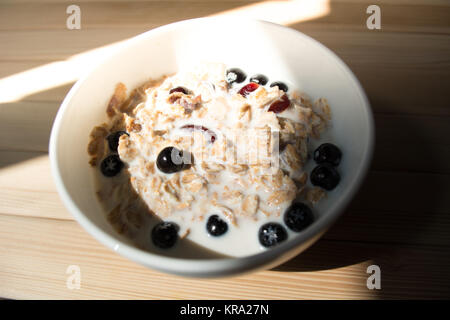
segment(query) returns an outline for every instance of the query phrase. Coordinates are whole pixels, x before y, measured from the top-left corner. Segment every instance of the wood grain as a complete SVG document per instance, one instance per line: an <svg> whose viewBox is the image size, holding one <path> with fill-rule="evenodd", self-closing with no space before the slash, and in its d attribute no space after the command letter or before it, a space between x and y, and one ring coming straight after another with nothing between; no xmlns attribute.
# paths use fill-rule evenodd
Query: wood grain
<svg viewBox="0 0 450 320"><path fill-rule="evenodd" d="M188 297L194 299L309 299L313 298L332 299L346 298L350 299L377 298L380 293L384 298L415 297L437 298L448 293L449 288L443 284L450 278L438 268L438 263L449 263L450 259L444 249L435 248L431 249L411 246L395 247L385 250L377 244L368 244L322 240L303 254L277 269L232 278L216 280L182 279L178 277L167 275L138 266L105 248L89 236L74 222L46 219L42 224L42 218L0 216L0 238L3 245L0 250L0 296L18 298L43 298L56 297L60 298L149 299L175 299ZM379 292L368 290L366 286L366 267L372 263L378 263L383 271L383 290ZM69 290L66 286L67 277L66 270L69 265L78 265L81 271L81 289ZM342 253L348 250L352 252L352 258Z"/></svg>
<svg viewBox="0 0 450 320"><path fill-rule="evenodd" d="M328 14L309 20L290 22L289 26L311 36L326 45L347 63L365 88L375 114L376 146L371 170L363 186L344 214L319 242L302 254L277 268L233 278L209 280L185 279L150 270L125 259L104 247L82 229L64 207L56 192L49 166L48 143L52 123L61 102L77 77L67 74L54 86L35 92L26 92L15 101L0 102L0 258L0 297L22 299L41 298L88 299L369 299L450 298L450 276L447 271L450 266L450 136L450 110L448 88L450 81L450 2L446 0L384 0L376 2L382 9L382 30L369 31L365 25L366 9L372 0L330 0ZM19 1L4 0L0 4L0 98L6 81L13 75L26 83L35 67L45 71L50 63L73 63L73 57L128 38L164 24L189 18L227 14L237 9L250 15L255 6L267 4L262 1L227 0L137 1L77 1L82 10L82 30L68 31L65 26L65 9L73 0ZM382 290L368 290L366 267L371 264L380 265L382 272ZM66 286L68 265L79 265L82 273L81 290L69 290Z"/></svg>
<svg viewBox="0 0 450 320"><path fill-rule="evenodd" d="M83 15L83 28L112 28L119 29L125 26L140 26L150 29L172 22L211 15L221 15L238 10L250 12L259 5L264 5L265 1L242 1L237 0L221 1L212 1L206 6L205 1L192 0L188 1L145 1L123 1L111 2L106 6L103 2L83 3L79 4ZM383 11L383 31L444 33L448 35L448 14L445 10L448 6L448 2L438 1L431 5L432 1L426 2L420 1L413 5L409 2L389 1L380 4ZM17 3L8 3L3 2L0 6L0 30L10 30L65 29L66 7L72 2L65 2L35 3L31 2ZM374 2L367 0L365 1L328 1L328 6L332 14L327 14L322 17L302 22L303 27L309 28L314 27L339 30L365 30L366 8ZM46 11L46 15L36 15L36 11ZM282 9L283 2L279 1Z"/></svg>

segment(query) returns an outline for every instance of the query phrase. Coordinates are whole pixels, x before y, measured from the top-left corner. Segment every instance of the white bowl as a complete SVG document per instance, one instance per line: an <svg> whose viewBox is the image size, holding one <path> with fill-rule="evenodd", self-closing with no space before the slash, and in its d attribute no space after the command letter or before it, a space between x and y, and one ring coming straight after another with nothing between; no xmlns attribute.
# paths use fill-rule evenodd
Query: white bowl
<svg viewBox="0 0 450 320"><path fill-rule="evenodd" d="M147 32L127 41L119 51L106 59L75 84L64 100L55 119L50 140L50 156L52 171L58 191L65 205L81 225L98 240L121 255L141 264L161 271L185 276L210 277L230 275L278 265L300 253L317 240L339 216L359 188L368 168L372 155L374 143L374 130L372 114L365 94L357 79L345 64L327 48L311 38L297 31L268 22L225 18L203 18L174 23ZM343 160L339 168L342 178L340 183L319 206L319 218L306 230L295 237L269 250L248 257L219 259L188 259L167 257L144 251L135 247L130 240L116 233L107 221L95 194L94 182L86 151L89 133L94 126L106 120L105 108L116 84L120 81L132 88L148 79L175 72L181 66L193 64L201 60L217 61L246 70L260 70L275 78L293 83L314 98L326 97L331 105L333 120L329 134L342 149Z"/></svg>

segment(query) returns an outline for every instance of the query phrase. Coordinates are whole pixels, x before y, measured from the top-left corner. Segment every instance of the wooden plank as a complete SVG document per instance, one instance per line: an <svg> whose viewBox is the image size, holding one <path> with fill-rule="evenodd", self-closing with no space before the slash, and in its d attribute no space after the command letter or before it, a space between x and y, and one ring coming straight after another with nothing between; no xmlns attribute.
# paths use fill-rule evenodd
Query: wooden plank
<svg viewBox="0 0 450 320"><path fill-rule="evenodd" d="M422 115L450 116L450 108L444 93L446 89L445 85L450 81L450 74L445 66L438 62L421 68L396 67L384 67L376 63L368 63L364 65L358 65L347 60L366 90L374 112L379 113ZM17 61L0 62L0 77L5 77L13 75L20 76L23 81L30 81L35 74L26 74L26 71L38 67L43 67L42 72L45 73L45 65L51 62ZM54 101L61 102L73 84L71 81L70 83L36 92L29 92L25 91L22 100L31 101Z"/></svg>
<svg viewBox="0 0 450 320"><path fill-rule="evenodd" d="M384 113L407 114L450 115L448 100L444 93L447 89L446 84L450 82L450 43L448 36L438 35L430 35L424 36L416 34L358 32L305 30L301 30L314 37L336 52L351 68L364 86L375 111ZM117 32L106 30L82 30L78 33L69 33L57 30L37 31L14 31L14 40L12 33L0 32L0 41L7 44L0 54L0 61L6 64L16 61L23 68L23 60L39 60L64 59L72 55L112 42L125 39L142 31L135 28L124 28ZM69 85L62 90L54 89L33 94L29 99L36 100L62 99ZM4 68L4 73L11 72L14 68ZM43 38L43 41L36 42L35 38ZM24 74L24 80L32 76Z"/></svg>
<svg viewBox="0 0 450 320"><path fill-rule="evenodd" d="M381 171L419 171L433 173L450 173L450 120L449 116L441 117L415 116L375 114L376 132L376 139L375 150L372 168Z"/></svg>
<svg viewBox="0 0 450 320"><path fill-rule="evenodd" d="M113 2L106 5L100 2L80 4L82 15L82 28L120 28L125 24L129 26L144 26L148 28L152 28L171 22L212 15L245 14L253 17L256 11L258 18L273 19L278 22L276 17L267 15L260 9L266 7L269 2L227 1L215 1L209 2L193 1L171 2L169 7L166 1L136 2ZM382 12L382 31L449 33L448 20L450 16L450 8L445 4L431 6L427 4L391 3L380 4ZM65 23L68 16L66 12L67 3L1 3L0 8L0 30L66 29ZM316 11L311 12L312 17L303 22L305 12L299 12L299 23L304 27L319 25L325 26L330 29L366 30L366 9L372 2L368 1L358 2L332 2L323 1L323 16L315 17ZM286 2L278 2L272 1L270 10L285 10ZM45 15L37 14L45 11Z"/></svg>
<svg viewBox="0 0 450 320"><path fill-rule="evenodd" d="M364 242L369 242L390 245L412 244L417 245L450 246L450 235L448 231L450 226L450 213L431 213L427 211L419 212L408 212L397 210L388 211L372 210L367 205L365 209L360 211L351 209L347 210L331 229L325 234L323 238L329 240Z"/></svg>
<svg viewBox="0 0 450 320"><path fill-rule="evenodd" d="M34 152L0 151L0 156L2 159L0 163L0 213L13 215L28 216L38 216L57 219L65 219L73 220L73 218L64 207L57 193L50 170L50 166L48 156L44 153Z"/></svg>
<svg viewBox="0 0 450 320"><path fill-rule="evenodd" d="M450 50L448 35L433 34L425 35L413 33L361 31L331 30L324 28L303 28L294 24L292 27L301 31L313 37L341 55L347 56L348 60L358 65L364 65L368 63L375 63L380 66L389 67L415 67L422 70L436 62L448 67L448 54ZM124 25L119 29L110 29L88 28L74 31L60 30L34 30L12 31L0 31L0 36L3 46L0 56L0 61L41 60L62 60L78 53L104 45L123 40L148 30L150 28Z"/></svg>
<svg viewBox="0 0 450 320"><path fill-rule="evenodd" d="M18 102L16 103L0 104L0 135L2 138L0 141L0 150L44 151L48 151L48 145L52 124L58 110L60 103L56 102Z"/></svg>
<svg viewBox="0 0 450 320"><path fill-rule="evenodd" d="M449 275L444 272L450 265L450 259L445 248L426 248L407 246L387 248L383 246L334 241L321 241L301 255L275 269L232 278L202 280L181 278L150 270L132 263L104 247L83 231L75 222L34 218L15 217L0 215L0 237L2 245L0 251L0 295L7 298L20 298L105 299L253 299L344 299L411 298L435 298L449 293ZM366 286L366 267L371 264L379 265L382 272L382 291L368 290ZM67 277L66 270L69 265L79 265L81 273L81 289L69 290L66 286Z"/></svg>
<svg viewBox="0 0 450 320"><path fill-rule="evenodd" d="M443 215L450 215L450 199L447 194L450 194L450 175L400 172L381 172L373 171L368 174L367 179L349 207L348 211L395 212L409 213L413 219L417 219L412 216L428 215L427 219L432 220L432 216Z"/></svg>
<svg viewBox="0 0 450 320"><path fill-rule="evenodd" d="M25 151L18 151L0 150L0 169L26 161L37 157L44 156L48 153L47 152Z"/></svg>

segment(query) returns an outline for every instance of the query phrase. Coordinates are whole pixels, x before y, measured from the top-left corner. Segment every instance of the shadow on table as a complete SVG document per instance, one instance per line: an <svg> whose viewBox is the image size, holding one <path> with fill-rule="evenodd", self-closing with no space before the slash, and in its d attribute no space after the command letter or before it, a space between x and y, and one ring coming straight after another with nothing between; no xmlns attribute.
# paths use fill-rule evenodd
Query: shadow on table
<svg viewBox="0 0 450 320"><path fill-rule="evenodd" d="M300 272L325 270L360 264L362 276L367 280L366 267L373 264L381 268L382 290L376 291L378 298L450 298L450 277L446 271L450 266L450 257L447 253L450 242L448 227L449 202L448 198L449 176L417 172L403 171L394 160L389 166L384 159L389 157L402 160L404 147L394 147L405 139L411 144L408 148L414 148L418 157L427 157L430 164L440 157L429 144L420 142L425 141L423 127L417 124L417 117L397 117L394 125L404 130L403 137L390 136L392 127L385 123L389 120L383 116L376 117L376 132L377 140L372 168L361 189L344 214L332 228L318 242L301 254L272 270L286 272ZM392 149L385 146L391 143ZM389 149L389 154L382 153ZM377 104L382 102L377 98Z"/></svg>

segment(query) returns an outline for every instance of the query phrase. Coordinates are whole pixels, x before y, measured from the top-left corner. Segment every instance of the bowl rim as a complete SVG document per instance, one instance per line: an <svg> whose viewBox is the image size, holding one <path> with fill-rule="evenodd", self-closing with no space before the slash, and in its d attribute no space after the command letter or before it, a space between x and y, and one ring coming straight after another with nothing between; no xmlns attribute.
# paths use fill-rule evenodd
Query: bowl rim
<svg viewBox="0 0 450 320"><path fill-rule="evenodd" d="M347 65L332 51L318 41L292 28L263 20L229 17L207 17L180 21L155 28L126 40L115 50L99 64L89 70L78 80L65 97L56 115L51 132L49 144L49 155L52 175L58 192L65 206L83 228L102 244L123 256L142 265L164 272L187 276L204 277L232 275L271 265L276 260L284 255L284 261L298 253L292 254L296 247L300 250L308 247L318 239L336 220L343 213L345 208L354 197L366 176L372 159L375 141L373 116L369 101L361 84ZM358 169L359 173L345 191L344 197L340 197L336 205L328 211L326 215L316 221L311 226L291 240L280 244L273 248L249 256L208 259L189 259L163 256L142 250L119 241L95 225L92 221L88 219L71 198L60 173L57 148L62 121L72 99L86 80L100 68L128 46L158 34L169 32L173 29L182 28L185 24L200 23L214 23L220 20L229 20L231 19L249 23L269 25L273 28L278 28L282 32L290 32L323 50L326 55L337 64L353 86L359 97L366 116L368 140ZM287 256L288 251L292 253Z"/></svg>

